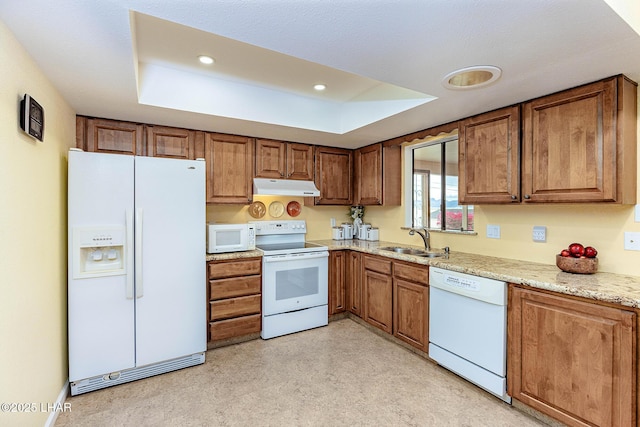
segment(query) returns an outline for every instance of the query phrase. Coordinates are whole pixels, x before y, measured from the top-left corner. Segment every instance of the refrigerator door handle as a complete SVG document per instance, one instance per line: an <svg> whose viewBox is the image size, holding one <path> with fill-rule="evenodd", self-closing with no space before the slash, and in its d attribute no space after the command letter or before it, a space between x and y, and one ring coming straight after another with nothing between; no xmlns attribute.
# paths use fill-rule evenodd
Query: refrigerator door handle
<svg viewBox="0 0 640 427"><path fill-rule="evenodd" d="M142 262L142 236L143 214L143 210L140 208L136 209L135 222L135 280L136 298L140 298L143 297L143 285Z"/></svg>
<svg viewBox="0 0 640 427"><path fill-rule="evenodd" d="M134 258L134 254L133 250L134 246L134 239L133 216L133 212L129 210L125 210L126 232L126 245L125 249L126 255L126 299L134 299L134 264L133 266Z"/></svg>

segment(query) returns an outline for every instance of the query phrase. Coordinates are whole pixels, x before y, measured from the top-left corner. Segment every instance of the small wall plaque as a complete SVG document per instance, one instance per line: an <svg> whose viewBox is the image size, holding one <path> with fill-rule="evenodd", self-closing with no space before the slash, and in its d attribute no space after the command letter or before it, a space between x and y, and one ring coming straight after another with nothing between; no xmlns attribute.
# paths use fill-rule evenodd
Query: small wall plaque
<svg viewBox="0 0 640 427"><path fill-rule="evenodd" d="M20 125L21 129L31 136L43 142L44 126L44 110L40 104L27 94L25 94L24 98L21 102L20 107Z"/></svg>

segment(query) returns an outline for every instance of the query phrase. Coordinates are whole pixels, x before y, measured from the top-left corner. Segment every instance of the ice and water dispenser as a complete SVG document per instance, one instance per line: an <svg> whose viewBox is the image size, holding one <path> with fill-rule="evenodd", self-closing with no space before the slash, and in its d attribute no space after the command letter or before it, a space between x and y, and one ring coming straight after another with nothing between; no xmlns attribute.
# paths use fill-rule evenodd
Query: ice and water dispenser
<svg viewBox="0 0 640 427"><path fill-rule="evenodd" d="M126 273L125 243L126 239L126 230L124 226L114 226L110 227L73 227L72 254L74 258L73 263L74 268L73 275L74 279L88 278L106 276L121 275Z"/></svg>

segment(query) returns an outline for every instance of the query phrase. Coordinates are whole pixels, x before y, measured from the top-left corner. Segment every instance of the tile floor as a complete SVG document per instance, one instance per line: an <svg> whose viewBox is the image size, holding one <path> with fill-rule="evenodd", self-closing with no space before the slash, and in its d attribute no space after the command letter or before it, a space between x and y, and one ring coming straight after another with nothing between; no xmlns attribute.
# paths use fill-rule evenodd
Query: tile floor
<svg viewBox="0 0 640 427"><path fill-rule="evenodd" d="M69 398L72 411L60 413L55 426L385 426L539 426L544 424L408 350L373 333L367 328L348 318L332 322L329 326L269 340L257 340L208 351L205 364L162 375Z"/></svg>

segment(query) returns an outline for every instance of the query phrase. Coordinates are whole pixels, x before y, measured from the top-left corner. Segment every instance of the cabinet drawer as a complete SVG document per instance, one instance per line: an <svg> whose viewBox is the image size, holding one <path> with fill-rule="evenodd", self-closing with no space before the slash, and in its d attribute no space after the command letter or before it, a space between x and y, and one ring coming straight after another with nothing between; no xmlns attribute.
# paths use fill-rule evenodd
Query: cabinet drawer
<svg viewBox="0 0 640 427"><path fill-rule="evenodd" d="M260 274L262 262L261 258L251 258L249 259L245 259L217 262L210 262L208 265L208 274L210 279L216 279L233 277L255 275Z"/></svg>
<svg viewBox="0 0 640 427"><path fill-rule="evenodd" d="M210 302L211 308L210 320L214 321L228 318L253 314L260 314L261 304L261 295L252 295L248 296L228 299Z"/></svg>
<svg viewBox="0 0 640 427"><path fill-rule="evenodd" d="M213 341L226 339L260 332L261 328L261 314L255 314L221 321L211 322L209 327L211 339Z"/></svg>
<svg viewBox="0 0 640 427"><path fill-rule="evenodd" d="M364 259L364 267L366 270L370 270L389 275L391 275L391 266L392 262L381 257L377 257L365 256Z"/></svg>
<svg viewBox="0 0 640 427"><path fill-rule="evenodd" d="M210 300L216 300L256 294L261 293L261 275L252 276L214 280L209 280L210 290Z"/></svg>
<svg viewBox="0 0 640 427"><path fill-rule="evenodd" d="M394 278L399 278L425 285L428 285L428 266L424 265L404 263L399 262L395 261L393 265L394 273L393 272Z"/></svg>

